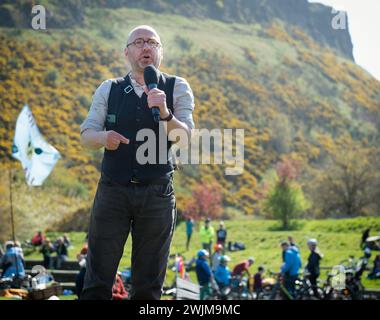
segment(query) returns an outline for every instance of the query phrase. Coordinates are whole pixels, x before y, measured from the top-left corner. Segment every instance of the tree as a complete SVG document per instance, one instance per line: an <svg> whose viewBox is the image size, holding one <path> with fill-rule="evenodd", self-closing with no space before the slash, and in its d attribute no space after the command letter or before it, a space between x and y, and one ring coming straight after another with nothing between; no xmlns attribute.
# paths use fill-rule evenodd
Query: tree
<svg viewBox="0 0 380 320"><path fill-rule="evenodd" d="M222 199L223 201L222 191L220 186L217 182L213 182L208 184L200 184L195 186L192 190L192 199L189 201L184 210L184 216L191 216L195 220L199 220L204 217L214 218L218 218L221 214L223 209L222 206Z"/></svg>
<svg viewBox="0 0 380 320"><path fill-rule="evenodd" d="M277 163L275 180L272 184L264 200L264 209L268 212L270 217L281 220L283 229L288 229L290 226L290 220L298 216L304 210L308 209L308 203L305 198L301 187L295 181L299 173L300 166L297 162L287 159Z"/></svg>
<svg viewBox="0 0 380 320"><path fill-rule="evenodd" d="M342 216L369 215L378 214L379 206L379 182L380 178L379 167L379 152L371 148L365 148L358 146L347 146L337 151L335 155L331 157L324 173L315 182L316 186L313 193L314 199L314 203L321 216L328 216L332 214L336 216Z"/></svg>

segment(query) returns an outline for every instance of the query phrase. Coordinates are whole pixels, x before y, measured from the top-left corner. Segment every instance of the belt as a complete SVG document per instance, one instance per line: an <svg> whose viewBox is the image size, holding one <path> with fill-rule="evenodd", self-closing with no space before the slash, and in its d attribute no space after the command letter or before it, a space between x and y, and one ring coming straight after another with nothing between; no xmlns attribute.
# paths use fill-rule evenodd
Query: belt
<svg viewBox="0 0 380 320"><path fill-rule="evenodd" d="M124 183L119 183L108 177L104 174L102 172L102 180L121 186L129 186L133 184L133 185L144 186L152 184L155 185L161 185L169 183L172 179L172 172L168 175L161 177L152 179L142 180L136 177L132 177L128 182Z"/></svg>
<svg viewBox="0 0 380 320"><path fill-rule="evenodd" d="M156 185L165 184L169 183L172 179L172 175L169 176L168 176L152 179L146 180L142 180L135 177L132 177L130 181L129 182L133 184L140 185L147 185L152 184Z"/></svg>

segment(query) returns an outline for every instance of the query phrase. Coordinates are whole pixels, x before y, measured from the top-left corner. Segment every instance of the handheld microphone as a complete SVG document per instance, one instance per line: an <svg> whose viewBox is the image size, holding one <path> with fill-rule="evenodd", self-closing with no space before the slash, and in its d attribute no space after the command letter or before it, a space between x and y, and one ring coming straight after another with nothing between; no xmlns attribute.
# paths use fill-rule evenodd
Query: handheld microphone
<svg viewBox="0 0 380 320"><path fill-rule="evenodd" d="M158 70L152 65L148 65L144 70L144 81L149 91L154 88L157 88L158 86L159 79L158 74ZM160 109L157 107L152 107L151 110L154 121L158 123L160 120Z"/></svg>

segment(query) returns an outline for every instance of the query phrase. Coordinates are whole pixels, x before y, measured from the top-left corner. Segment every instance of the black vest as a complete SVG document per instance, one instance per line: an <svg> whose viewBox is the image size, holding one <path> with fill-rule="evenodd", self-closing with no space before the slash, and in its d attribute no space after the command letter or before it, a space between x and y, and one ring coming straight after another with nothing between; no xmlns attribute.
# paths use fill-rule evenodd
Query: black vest
<svg viewBox="0 0 380 320"><path fill-rule="evenodd" d="M112 151L105 149L102 165L102 172L111 179L121 184L126 184L133 178L146 182L169 175L173 172L174 168L172 160L168 155L171 144L165 135L167 146L165 150L167 160L164 165L159 163L159 124L153 121L151 109L148 108L147 97L145 93L139 99L133 88L128 75L124 78L116 79L112 84L108 101L108 109L105 126L107 131L114 130L129 139L129 144L120 143L118 149ZM139 164L136 158L136 150L147 140L146 136L144 141L136 141L137 132L141 129L150 129L154 131L156 142L156 164ZM175 77L160 72L158 88L165 92L167 106L174 114L173 105L173 93L175 81Z"/></svg>

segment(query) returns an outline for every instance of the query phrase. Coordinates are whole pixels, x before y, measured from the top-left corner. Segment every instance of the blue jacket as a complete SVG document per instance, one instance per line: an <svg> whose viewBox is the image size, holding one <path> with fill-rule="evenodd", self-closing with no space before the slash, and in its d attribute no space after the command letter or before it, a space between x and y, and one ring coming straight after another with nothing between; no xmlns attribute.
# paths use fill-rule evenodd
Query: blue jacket
<svg viewBox="0 0 380 320"><path fill-rule="evenodd" d="M219 264L219 265L216 270L214 275L215 277L215 279L218 285L226 286L230 285L231 277L231 272L230 272L228 267L224 265Z"/></svg>
<svg viewBox="0 0 380 320"><path fill-rule="evenodd" d="M17 248L13 247L7 250L7 251L2 258L0 264L3 271L2 277L5 278L10 277L13 275L24 277L25 275L24 265L23 264L23 260Z"/></svg>
<svg viewBox="0 0 380 320"><path fill-rule="evenodd" d="M210 283L211 277L212 274L211 269L207 261L208 260L200 259L198 258L196 261L196 272L198 280L198 281L201 286L206 285Z"/></svg>
<svg viewBox="0 0 380 320"><path fill-rule="evenodd" d="M285 274L287 274L291 276L295 276L299 274L299 270L302 266L302 263L299 251L292 248L286 250L284 256L284 263L281 268L281 272Z"/></svg>
<svg viewBox="0 0 380 320"><path fill-rule="evenodd" d="M186 221L186 231L187 235L191 235L193 231L193 224L195 224L191 221Z"/></svg>

